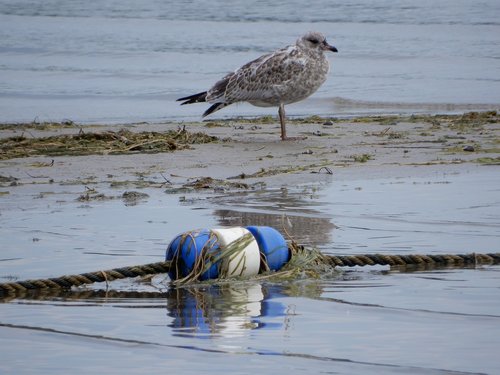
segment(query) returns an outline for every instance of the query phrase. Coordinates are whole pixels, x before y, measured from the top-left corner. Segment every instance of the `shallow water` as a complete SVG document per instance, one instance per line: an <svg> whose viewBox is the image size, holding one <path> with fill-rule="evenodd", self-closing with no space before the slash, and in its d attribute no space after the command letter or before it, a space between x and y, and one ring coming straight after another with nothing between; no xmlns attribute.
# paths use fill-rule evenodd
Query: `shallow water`
<svg viewBox="0 0 500 375"><path fill-rule="evenodd" d="M329 54L332 70L326 84L309 100L288 106L288 114L292 116L322 115L329 116L345 116L374 113L459 112L476 109L498 108L500 101L500 3L495 0L477 2L449 0L429 1L353 1L342 3L319 0L305 6L299 1L276 3L257 1L210 2L206 1L149 2L117 1L113 2L0 0L0 122L61 120L68 119L80 122L123 122L177 120L199 120L206 107L201 105L179 107L176 98L205 90L226 73L265 53L292 43L306 30L321 30L339 50L338 54ZM262 109L243 104L224 109L214 117L276 115L276 109Z"/></svg>
<svg viewBox="0 0 500 375"><path fill-rule="evenodd" d="M350 269L322 280L305 279L280 283L250 281L231 284L168 289L164 277L158 275L153 285L129 280L112 283L108 292L102 284L88 290L4 300L0 307L0 373L88 373L93 371L112 373L154 373L174 370L184 373L274 373L278 372L359 374L388 373L446 374L455 373L497 373L500 366L496 353L500 342L500 270L499 266L403 273L380 267ZM132 206L118 199L102 202L76 202L83 186L21 186L9 188L9 197L1 196L0 235L1 241L0 280L48 277L160 261L170 239L182 231L202 227L254 224L284 226L299 243L318 247L327 253L342 254L383 252L388 254L497 252L500 241L500 177L495 167L472 167L460 173L431 172L418 177L355 178L340 171L316 184L222 196L216 192L201 194L166 194L160 189L145 189L151 197ZM106 194L121 193L111 188Z"/></svg>

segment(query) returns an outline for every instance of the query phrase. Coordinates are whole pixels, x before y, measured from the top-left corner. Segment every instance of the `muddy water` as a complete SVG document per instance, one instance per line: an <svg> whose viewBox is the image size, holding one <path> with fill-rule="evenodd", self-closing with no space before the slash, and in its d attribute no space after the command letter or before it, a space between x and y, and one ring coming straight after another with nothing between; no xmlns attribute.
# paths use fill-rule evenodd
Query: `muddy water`
<svg viewBox="0 0 500 375"><path fill-rule="evenodd" d="M366 269L345 270L330 278L319 280L304 279L281 283L251 281L221 285L207 285L169 290L163 276L156 277L152 285L130 280L110 284L111 291L100 285L82 291L4 300L0 307L0 373L157 373L175 370L184 373L309 373L331 372L344 374L403 373L437 374L464 373L496 373L500 367L496 354L500 341L500 268L452 269L406 273L375 267ZM426 253L499 252L500 235L500 176L496 167L472 167L459 173L434 172L411 178L401 176L353 178L340 172L315 184L226 195L219 193L171 195L160 190L146 189L150 197L132 206L120 199L98 202L76 202L82 186L20 186L9 189L10 195L1 197L0 234L1 242L0 281L51 276L160 261L169 240L179 232L198 227L256 224L284 227L300 243L321 248L325 252L346 254L380 252L393 253Z"/></svg>

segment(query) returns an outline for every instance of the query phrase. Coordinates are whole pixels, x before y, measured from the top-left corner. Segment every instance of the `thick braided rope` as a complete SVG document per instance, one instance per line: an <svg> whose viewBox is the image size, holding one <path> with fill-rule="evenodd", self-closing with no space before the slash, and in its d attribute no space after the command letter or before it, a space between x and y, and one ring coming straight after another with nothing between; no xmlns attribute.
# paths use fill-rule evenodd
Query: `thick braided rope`
<svg viewBox="0 0 500 375"><path fill-rule="evenodd" d="M399 266L416 266L423 265L430 266L434 265L439 266L461 266L487 264L500 264L500 253L494 253L484 254L472 253L470 254L447 254L441 255L437 254L429 255L421 255L417 254L405 255L363 254L365 255L342 256L324 255L324 261L333 267L338 266L346 266L350 267L355 266L380 265Z"/></svg>
<svg viewBox="0 0 500 375"><path fill-rule="evenodd" d="M500 253L490 253L486 254L473 253L469 254L420 255L418 254L402 255L369 254L346 256L323 255L320 260L333 267L346 267L374 265L386 265L398 267L415 266L440 266L457 267L487 264L500 264ZM99 282L106 282L118 279L129 278L163 273L167 273L171 267L171 262L159 262L149 264L81 274L63 276L56 278L20 281L0 284L0 295L39 289L68 289L72 287Z"/></svg>
<svg viewBox="0 0 500 375"><path fill-rule="evenodd" d="M86 284L91 284L97 282L106 282L121 279L169 272L170 268L171 262L158 262L149 264L119 268L76 275L67 275L55 278L22 281L0 284L0 294L7 294L38 289L68 289L74 286L78 286Z"/></svg>

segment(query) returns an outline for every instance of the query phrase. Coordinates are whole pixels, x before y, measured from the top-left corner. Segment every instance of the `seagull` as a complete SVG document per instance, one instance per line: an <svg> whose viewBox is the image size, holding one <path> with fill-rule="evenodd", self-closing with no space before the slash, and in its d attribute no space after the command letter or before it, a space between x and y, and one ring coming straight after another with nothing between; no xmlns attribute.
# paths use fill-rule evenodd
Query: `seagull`
<svg viewBox="0 0 500 375"><path fill-rule="evenodd" d="M277 107L281 126L281 140L294 139L286 136L285 117L285 105L303 100L315 92L326 80L329 70L329 63L323 51L339 52L335 47L327 43L325 36L318 32L311 31L299 38L295 44L265 55L249 62L233 72L228 74L218 81L207 91L177 99L183 105L202 102L213 104L203 113L203 118L231 104L239 102L247 102L255 106L264 107Z"/></svg>

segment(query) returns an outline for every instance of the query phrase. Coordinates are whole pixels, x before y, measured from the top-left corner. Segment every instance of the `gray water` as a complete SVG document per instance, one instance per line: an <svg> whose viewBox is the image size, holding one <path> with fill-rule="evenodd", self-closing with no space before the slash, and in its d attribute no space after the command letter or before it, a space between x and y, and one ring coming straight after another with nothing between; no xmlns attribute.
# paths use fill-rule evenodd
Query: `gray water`
<svg viewBox="0 0 500 375"><path fill-rule="evenodd" d="M381 373L452 374L498 373L500 362L497 353L500 342L500 266L484 266L468 269L442 269L406 273L379 266L350 269L320 280L305 278L288 282L252 281L169 289L166 276L158 275L152 283L127 280L67 293L44 293L0 301L0 372L28 374L89 373L134 374L176 372L185 374L314 373L363 374ZM404 176L361 178L338 171L335 176L326 175L315 184L251 191L237 197L213 192L179 195L152 188L143 190L151 196L133 206L119 199L102 202L77 202L83 185L23 185L11 188L8 197L2 197L0 224L0 281L47 277L161 261L169 241L179 233L193 228L256 224L281 227L284 214L293 225L286 230L300 243L332 254L360 254L378 252L390 254L497 252L500 241L500 175L495 167L472 167L455 171L449 166L414 177ZM120 189L99 186L99 190L108 195L122 194Z"/></svg>
<svg viewBox="0 0 500 375"><path fill-rule="evenodd" d="M303 2L29 1L0 1L0 122L68 119L86 123L179 120L200 120L204 105L179 107L176 98L206 89L223 74L264 53L294 42L305 30L321 30L340 53L328 56L333 67L327 83L309 100L288 106L290 116L346 116L376 113L459 112L500 106L500 3L496 1L357 1L341 4L327 1ZM152 284L128 280L68 293L49 293L3 300L0 304L0 370L1 374L176 373L189 374L250 373L429 374L498 373L500 337L500 268L487 266L474 269L449 269L404 273L381 267L355 268L322 280L305 279L282 283L263 282L170 289L162 276ZM497 167L479 167L455 173L447 171L417 176L348 179L340 171L316 184L250 192L236 197L217 193L176 195L148 188L149 199L132 206L118 199L102 202L79 202L75 199L86 191L84 185L27 185L5 188L10 194L0 196L0 282L62 275L161 261L168 242L179 233L193 228L261 223L281 228L284 221L293 224L287 229L299 243L333 254L498 252L500 237L499 177ZM216 117L275 115L275 109L255 108L244 104L224 109ZM98 190L111 196L124 192L101 185Z"/></svg>
<svg viewBox="0 0 500 375"><path fill-rule="evenodd" d="M497 0L377 1L360 0L342 3L327 1L300 2L232 1L56 1L0 0L0 122L71 120L81 122L127 123L141 121L198 120L206 107L201 105L179 107L175 98L205 90L224 74L265 53L292 43L307 30L320 30L340 52L328 55L332 66L329 79L310 100L288 106L290 116L322 115L327 116L346 116L378 113L455 112L496 108L500 105L500 4ZM275 115L276 109L264 109L242 104L224 109L214 117Z"/></svg>

